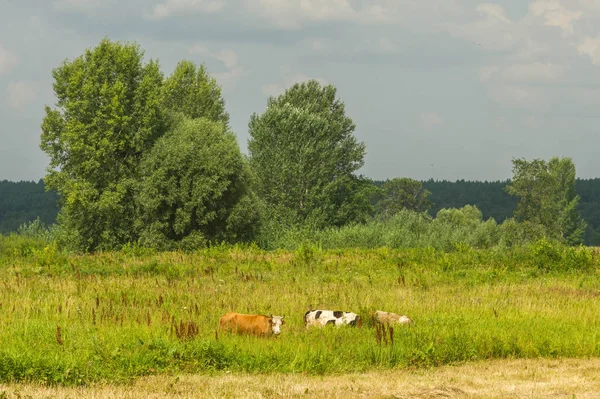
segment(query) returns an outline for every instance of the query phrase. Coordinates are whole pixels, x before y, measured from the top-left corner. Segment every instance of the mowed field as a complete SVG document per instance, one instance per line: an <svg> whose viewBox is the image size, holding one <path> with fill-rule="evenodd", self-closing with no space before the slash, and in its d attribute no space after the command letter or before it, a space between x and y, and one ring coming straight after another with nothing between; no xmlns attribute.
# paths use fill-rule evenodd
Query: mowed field
<svg viewBox="0 0 600 399"><path fill-rule="evenodd" d="M226 389L232 383L264 397L293 396L306 389L316 396L339 397L322 389L344 385L348 398L374 383L378 388L371 397L400 397L404 384L415 394L426 395L418 389L448 389L450 397L470 397L464 374L484 385L491 375L510 377L512 372L523 371L511 381L524 384L532 375L556 375L566 381L562 392L567 394L579 372L589 394L597 392L593 375L600 352L600 279L596 254L584 270L549 271L528 251L473 250L464 248L451 253L428 250L392 250L388 249L327 251L305 246L294 252L266 252L251 248L224 247L205 250L190 254L118 252L85 256L63 255L49 248L0 258L0 381L7 392L51 392L80 397L77 386L88 386L94 397L128 392L134 383L136 393L171 387L191 396L196 385L215 397L236 394ZM280 338L221 336L215 341L215 331L220 316L228 311L286 315ZM364 317L363 328L348 327L305 330L302 315L312 308L353 311ZM369 317L377 309L409 315L416 323L378 334ZM271 385L272 391L263 391L261 381ZM46 386L61 385L59 392ZM350 389L348 377L357 383Z"/></svg>
<svg viewBox="0 0 600 399"><path fill-rule="evenodd" d="M406 369L324 376L296 374L262 374L226 373L210 375L197 374L172 376L165 375L142 377L129 384L95 384L84 387L58 387L35 384L22 384L0 385L0 392L6 399L29 398L59 399L118 398L136 399L157 398L316 398L343 399L496 399L518 398L597 399L600 392L600 359L518 359L514 360L492 360L423 369Z"/></svg>

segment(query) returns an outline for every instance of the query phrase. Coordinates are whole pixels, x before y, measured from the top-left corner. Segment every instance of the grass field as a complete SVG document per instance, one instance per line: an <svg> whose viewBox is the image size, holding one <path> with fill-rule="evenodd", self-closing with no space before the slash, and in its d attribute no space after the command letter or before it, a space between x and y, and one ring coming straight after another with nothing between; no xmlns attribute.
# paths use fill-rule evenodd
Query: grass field
<svg viewBox="0 0 600 399"><path fill-rule="evenodd" d="M345 374L425 370L439 366L497 359L597 357L600 353L600 280L597 256L586 250L543 250L501 251L460 248L450 254L429 249L395 250L390 249L327 251L305 245L294 252L266 252L251 248L213 248L190 254L127 251L82 256L64 255L49 246L32 251L16 251L0 258L0 381L72 386L95 383L119 385L143 377L167 380L177 374L193 374L226 379L228 372L241 379L244 374L260 378L294 378L299 375L336 377ZM224 336L215 342L215 330L219 317L227 311L285 314L287 322L279 339ZM363 327L305 331L302 314L311 307L354 311L366 318ZM394 329L393 343L388 336L378 338L368 316L377 309L406 314L415 321L413 326Z"/></svg>

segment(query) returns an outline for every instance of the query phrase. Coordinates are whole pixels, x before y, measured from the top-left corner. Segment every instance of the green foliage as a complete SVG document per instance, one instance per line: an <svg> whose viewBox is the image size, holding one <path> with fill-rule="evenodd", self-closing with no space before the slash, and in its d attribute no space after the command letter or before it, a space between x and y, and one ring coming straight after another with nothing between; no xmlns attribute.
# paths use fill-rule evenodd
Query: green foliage
<svg viewBox="0 0 600 399"><path fill-rule="evenodd" d="M24 237L29 237L37 239L44 241L49 242L53 241L54 237L53 229L44 224L39 217L32 221L22 224L17 230L18 234Z"/></svg>
<svg viewBox="0 0 600 399"><path fill-rule="evenodd" d="M545 227L534 222L528 221L517 222L517 220L513 218L506 219L500 226L501 245L507 247L520 246L540 239L546 236L547 232Z"/></svg>
<svg viewBox="0 0 600 399"><path fill-rule="evenodd" d="M453 182L445 180L437 181L431 179L423 182L423 188L429 190L431 194L430 198L433 203L430 213L434 217L442 208L460 208L466 205L473 205L480 209L484 219L494 218L499 224L512 216L518 200L507 193L505 188L509 181L466 181L462 179ZM377 183L383 186L383 181Z"/></svg>
<svg viewBox="0 0 600 399"><path fill-rule="evenodd" d="M58 211L58 194L54 191L48 191L47 193L42 179L37 182L31 181L27 181L13 182L4 180L0 182L0 234L14 232L23 224L33 221L37 218L46 225L50 225L55 222Z"/></svg>
<svg viewBox="0 0 600 399"><path fill-rule="evenodd" d="M140 169L141 179L136 200L139 208L139 216L137 222L141 244L159 249L167 249L179 244L187 250L205 246L209 242L230 241L251 239L259 221L253 205L253 197L249 195L249 173L247 165L241 154L234 134L226 130L222 122L214 122L204 118L198 119L181 119L169 133L158 140L152 149L143 160Z"/></svg>
<svg viewBox="0 0 600 399"><path fill-rule="evenodd" d="M532 262L534 266L543 271L548 272L552 271L556 272L573 271L588 271L592 268L594 263L593 254L593 250L585 247L570 247L555 241L553 242L543 238L531 244Z"/></svg>
<svg viewBox="0 0 600 399"><path fill-rule="evenodd" d="M353 134L355 126L351 119L345 115L345 105L336 96L336 89L330 85L322 87L317 81L296 84L277 98L269 97L267 109L262 115L252 114L249 125L250 139L248 143L251 166L256 177L257 194L263 199L269 209L283 208L286 218L291 216L297 224L307 222L312 226L321 227L363 221L373 212L369 201L370 187L364 179L353 174L364 163L365 145L357 142Z"/></svg>
<svg viewBox="0 0 600 399"><path fill-rule="evenodd" d="M416 180L408 178L394 178L385 182L381 190L381 198L378 202L376 208L376 212L384 217L388 217L392 216L402 209L406 209L421 212L429 210L433 204L428 198L432 193L428 190L423 188L422 183Z"/></svg>
<svg viewBox="0 0 600 399"><path fill-rule="evenodd" d="M465 243L476 248L490 248L500 244L501 234L499 227L493 219L483 222L481 218L481 212L475 207L467 205L461 209L441 210L435 219L431 218L426 212L417 212L404 209L387 219L375 219L363 224L352 224L338 228L312 229L305 226L291 227L281 230L278 235L259 236L262 248L271 249L283 248L288 249L297 249L298 245L306 240L320 243L324 249L345 248L376 248L380 247L399 248L425 248L429 247L442 250L453 251L457 243Z"/></svg>
<svg viewBox="0 0 600 399"><path fill-rule="evenodd" d="M83 251L114 249L139 240L142 245L163 249L173 248L194 249L214 240L248 240L254 235L260 210L254 195L248 190L250 174L233 134L227 128L229 117L216 80L208 75L203 65L198 68L190 61L181 61L165 83L157 62L142 63L143 53L137 44L121 43L103 39L98 46L70 62L66 61L53 71L55 93L58 99L56 110L46 107L41 148L52 158L45 180L49 189L56 189L63 199L55 237L61 245Z"/></svg>
<svg viewBox="0 0 600 399"><path fill-rule="evenodd" d="M587 226L585 221L579 216L577 209L579 197L575 192L575 167L570 158L560 158L554 157L548 162L537 159L530 161L519 159L513 159L513 181L505 188L509 194L520 197L514 217L519 221L526 221L543 226L550 237L563 240L570 245L580 243Z"/></svg>
<svg viewBox="0 0 600 399"><path fill-rule="evenodd" d="M217 122L222 122L227 128L229 124L229 115L225 108L225 101L221 94L221 89L218 85L216 79L209 75L204 65L197 66L191 61L183 60L178 63L172 75L167 78L162 88L163 92L162 98L165 108L175 112L180 112L189 118L205 118Z"/></svg>
<svg viewBox="0 0 600 399"><path fill-rule="evenodd" d="M133 189L139 163L144 153L164 131L164 118L160 107L162 75L157 62L142 63L143 51L135 44L112 42L104 38L98 46L72 61L66 61L59 67L53 70L54 91L58 100L56 109L46 106L46 115L42 124L41 148L51 158L45 181L49 189L55 189L61 196L61 216L58 220L70 231L73 241L65 243L83 250L112 248L133 239L134 193Z"/></svg>
<svg viewBox="0 0 600 399"><path fill-rule="evenodd" d="M0 235L0 259L5 260L0 264L10 264L15 257L25 257L30 256L37 250L43 249L47 244L47 242L39 238L28 236L19 235L14 233L12 233L7 236Z"/></svg>

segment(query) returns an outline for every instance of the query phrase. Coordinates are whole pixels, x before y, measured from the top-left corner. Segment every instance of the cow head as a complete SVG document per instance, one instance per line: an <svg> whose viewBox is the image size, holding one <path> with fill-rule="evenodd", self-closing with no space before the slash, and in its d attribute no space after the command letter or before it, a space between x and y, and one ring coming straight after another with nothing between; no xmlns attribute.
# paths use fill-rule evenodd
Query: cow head
<svg viewBox="0 0 600 399"><path fill-rule="evenodd" d="M269 322L271 326L271 329L274 335L279 335L281 332L280 327L285 324L284 317L285 316L275 316L271 315Z"/></svg>

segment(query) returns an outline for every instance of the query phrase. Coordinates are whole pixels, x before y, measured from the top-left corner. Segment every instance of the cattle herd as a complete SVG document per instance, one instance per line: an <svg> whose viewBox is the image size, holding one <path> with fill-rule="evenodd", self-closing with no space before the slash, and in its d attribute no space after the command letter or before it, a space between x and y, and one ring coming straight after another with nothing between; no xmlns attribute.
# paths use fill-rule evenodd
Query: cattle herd
<svg viewBox="0 0 600 399"><path fill-rule="evenodd" d="M277 336L281 333L281 328L285 323L284 316L231 313L227 313L220 318L216 334L217 341L219 332L228 332L242 334L250 334L258 336L272 335ZM327 325L333 325L338 326L345 325L362 327L362 319L360 315L352 312L325 310L309 310L304 315L304 323L306 328L313 327L323 327ZM410 324L414 322L407 316L394 313L377 310L373 315L373 319L377 323L388 325L401 324Z"/></svg>

